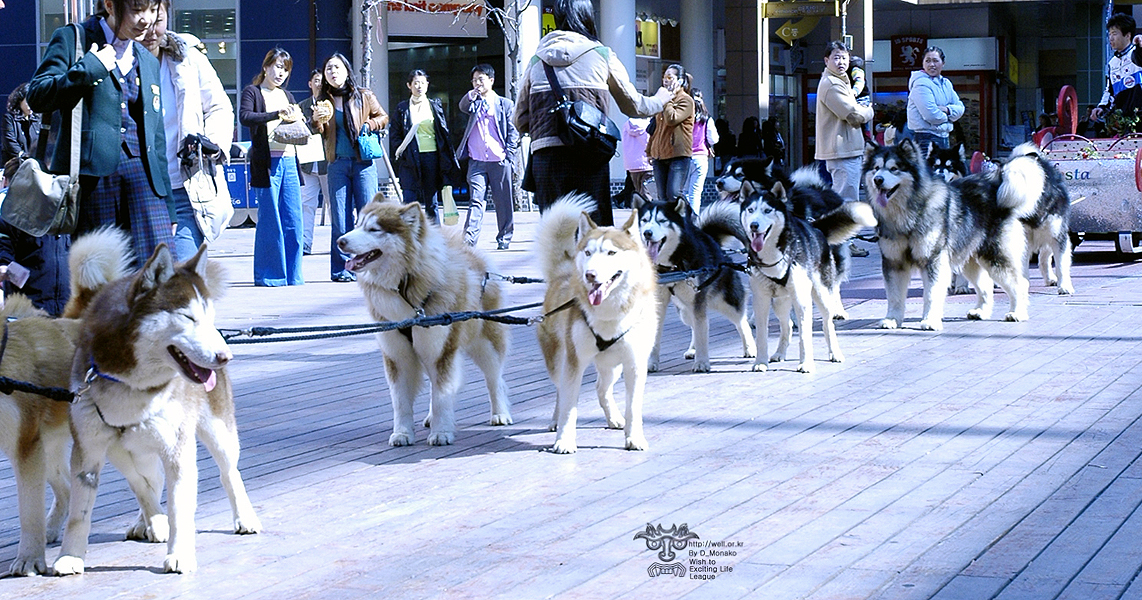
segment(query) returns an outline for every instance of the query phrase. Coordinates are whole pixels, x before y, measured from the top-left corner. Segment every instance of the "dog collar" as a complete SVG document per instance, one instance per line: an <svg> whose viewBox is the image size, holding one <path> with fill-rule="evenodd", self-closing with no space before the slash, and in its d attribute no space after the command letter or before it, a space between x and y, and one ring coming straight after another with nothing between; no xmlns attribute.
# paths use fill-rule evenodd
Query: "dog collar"
<svg viewBox="0 0 1142 600"><path fill-rule="evenodd" d="M124 383L123 381L100 371L97 366L93 359L86 377L86 383L91 383L96 377L117 383Z"/></svg>

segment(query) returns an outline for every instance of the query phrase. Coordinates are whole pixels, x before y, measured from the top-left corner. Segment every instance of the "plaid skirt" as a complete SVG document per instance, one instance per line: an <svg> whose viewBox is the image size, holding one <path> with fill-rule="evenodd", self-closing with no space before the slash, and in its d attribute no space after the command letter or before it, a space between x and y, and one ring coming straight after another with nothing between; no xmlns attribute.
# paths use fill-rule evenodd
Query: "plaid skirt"
<svg viewBox="0 0 1142 600"><path fill-rule="evenodd" d="M102 177L81 177L82 194L76 236L106 226L115 226L129 233L135 255L135 265L140 268L160 244L165 243L169 247L173 246L172 220L169 212L166 198L154 195L142 157L129 157L121 149L119 165L115 173Z"/></svg>

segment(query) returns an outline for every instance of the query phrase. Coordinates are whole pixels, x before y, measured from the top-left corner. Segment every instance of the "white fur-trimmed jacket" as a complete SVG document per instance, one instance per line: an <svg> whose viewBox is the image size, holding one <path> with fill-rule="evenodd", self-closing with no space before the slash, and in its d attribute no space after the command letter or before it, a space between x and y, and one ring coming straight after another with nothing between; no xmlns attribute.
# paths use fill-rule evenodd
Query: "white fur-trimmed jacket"
<svg viewBox="0 0 1142 600"><path fill-rule="evenodd" d="M161 56L161 69L165 76L170 76L176 95L173 99L163 98L163 113L172 109L178 111L179 131L167 131L167 158L172 187L177 188L182 187L183 181L176 152L186 135L202 134L220 147L228 155L233 140L234 122L234 108L215 70L205 55L187 43L181 36L168 32L160 46Z"/></svg>

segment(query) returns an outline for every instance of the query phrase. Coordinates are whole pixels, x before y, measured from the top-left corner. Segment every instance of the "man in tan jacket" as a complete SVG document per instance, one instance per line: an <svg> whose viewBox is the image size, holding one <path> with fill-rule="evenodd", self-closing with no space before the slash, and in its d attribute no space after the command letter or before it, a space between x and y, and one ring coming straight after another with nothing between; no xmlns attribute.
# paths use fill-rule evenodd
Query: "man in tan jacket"
<svg viewBox="0 0 1142 600"><path fill-rule="evenodd" d="M827 169L833 180L833 189L847 202L856 201L859 197L861 166L865 140L860 127L875 116L872 107L858 104L847 73L850 57L848 48L841 41L832 41L826 46L825 65L817 92L816 109L816 136L815 159L825 161ZM867 250L854 248L854 255L862 256L867 255Z"/></svg>

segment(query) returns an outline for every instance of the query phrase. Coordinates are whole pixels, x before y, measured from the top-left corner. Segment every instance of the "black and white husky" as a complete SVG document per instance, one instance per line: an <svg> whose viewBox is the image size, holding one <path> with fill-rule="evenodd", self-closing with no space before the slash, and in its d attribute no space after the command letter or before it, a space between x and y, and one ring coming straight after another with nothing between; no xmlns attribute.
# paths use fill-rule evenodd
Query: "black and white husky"
<svg viewBox="0 0 1142 600"><path fill-rule="evenodd" d="M780 325L780 338L776 352L768 358L769 362L783 361L791 338L790 309L796 313L800 335L800 372L808 373L813 371L812 326L812 301L820 311L831 362L843 362L843 355L837 342L833 319L843 313L840 297L840 284L848 277L849 259L846 242L864 227L874 227L876 223L871 206L861 202L848 203L811 223L794 215L784 188L779 182L770 190L755 189L748 181L742 188L739 212L740 221L749 239L750 282L753 296L758 351L753 371L767 371L767 322L771 303ZM707 210L718 210L716 204Z"/></svg>
<svg viewBox="0 0 1142 600"><path fill-rule="evenodd" d="M832 188L825 183L814 165L802 167L787 175L771 158L744 157L735 159L728 164L722 176L717 179L715 183L722 200L738 200L743 182L751 182L753 189L769 190L777 183L781 183L785 189L793 214L798 217L811 221L840 207L844 201Z"/></svg>
<svg viewBox="0 0 1142 600"><path fill-rule="evenodd" d="M1010 307L1004 318L1009 321L1028 320L1028 282L1024 275L1027 241L1022 219L1032 215L1043 192L1045 173L1032 159L1012 160L1002 169L961 178L949 183L933 175L919 148L910 139L890 147L868 147L863 168L865 181L879 225L879 241L888 307L881 328L897 328L903 325L907 291L913 269L920 270L924 287L924 307L920 329L941 330L944 305L953 267L960 267L977 291L978 305L967 313L970 319L989 319L993 309L993 278L1010 297Z"/></svg>
<svg viewBox="0 0 1142 600"><path fill-rule="evenodd" d="M636 194L634 202L638 215L638 227L651 261L661 274L677 271L691 271L717 267L727 260L718 240L736 237L744 244L736 224L736 215L730 215L725 211L704 211L695 223L688 203L683 197L671 202L648 201ZM707 309L711 308L727 317L735 326L741 338L744 357L754 357L756 352L746 313L746 278L736 270L724 269L716 273L659 286L659 330L649 365L650 372L657 371L663 319L671 299L677 305L682 321L692 329L691 344L684 357L694 359L693 372L710 372L708 342L709 333Z"/></svg>
<svg viewBox="0 0 1142 600"><path fill-rule="evenodd" d="M1064 295L1074 294L1074 290L1070 275L1071 259L1071 245L1069 235L1070 198L1061 174L1042 154L1041 150L1033 143L1024 143L1013 149L1011 157L1003 167L1006 172L1018 169L1043 172L1042 190L1032 213L1021 218L1026 230L1029 255L1038 252L1038 263L1044 285L1052 286L1057 285L1059 294ZM1037 187L1038 179L1037 175L1030 184ZM1052 272L1052 258L1055 264Z"/></svg>

